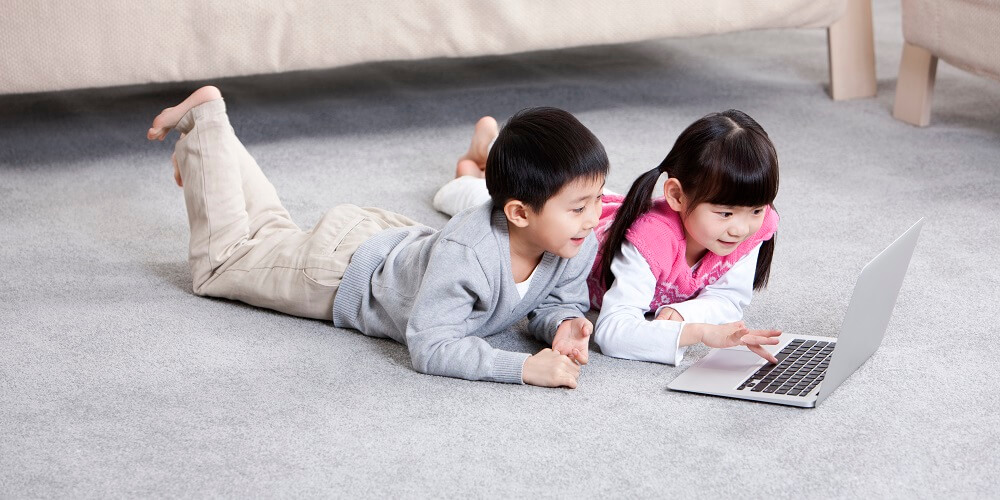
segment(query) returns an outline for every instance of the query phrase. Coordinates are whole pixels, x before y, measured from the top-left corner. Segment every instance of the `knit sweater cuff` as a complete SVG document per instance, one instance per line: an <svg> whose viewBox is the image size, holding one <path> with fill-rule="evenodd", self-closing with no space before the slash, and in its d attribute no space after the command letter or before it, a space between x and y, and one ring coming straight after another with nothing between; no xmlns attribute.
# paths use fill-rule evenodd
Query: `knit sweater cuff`
<svg viewBox="0 0 1000 500"><path fill-rule="evenodd" d="M492 379L497 382L517 384L523 384L522 374L523 366L526 360L530 355L525 353L521 353L499 350L497 350L495 359L493 365Z"/></svg>
<svg viewBox="0 0 1000 500"><path fill-rule="evenodd" d="M387 232L383 231L374 235L359 247L352 256L350 262L345 271L334 299L332 315L334 326L341 328L352 328L366 333L361 310L364 299L370 292L372 276L376 269L381 265L392 248L405 238L406 234L402 232Z"/></svg>

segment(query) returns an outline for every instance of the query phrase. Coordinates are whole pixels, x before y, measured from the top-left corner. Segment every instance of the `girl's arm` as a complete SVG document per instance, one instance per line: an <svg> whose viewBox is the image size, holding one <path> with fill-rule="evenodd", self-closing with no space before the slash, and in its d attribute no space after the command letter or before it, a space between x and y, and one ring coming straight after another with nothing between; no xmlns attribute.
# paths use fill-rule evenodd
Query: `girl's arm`
<svg viewBox="0 0 1000 500"><path fill-rule="evenodd" d="M686 349L679 344L684 323L675 321L649 321L644 318L655 291L656 281L647 262L633 245L626 241L610 266L616 279L604 296L602 309L595 328L595 341L605 355L621 358L677 365L682 359Z"/></svg>
<svg viewBox="0 0 1000 500"><path fill-rule="evenodd" d="M743 318L743 309L750 304L753 293L753 284L760 244L743 257L728 271L714 283L705 287L697 297L683 302L661 306L657 311L658 318L663 309L668 307L679 313L683 321L701 323L720 324L738 321Z"/></svg>
<svg viewBox="0 0 1000 500"><path fill-rule="evenodd" d="M612 270L617 278L604 297L602 310L595 329L595 340L605 354L609 356L677 365L682 359L687 345L703 343L711 347L722 348L743 345L771 362L777 362L762 346L778 344L779 330L750 330L741 322L718 325L680 321L646 321L645 316L655 291L655 278L650 270L647 262L630 243L624 242L621 251L612 262Z"/></svg>

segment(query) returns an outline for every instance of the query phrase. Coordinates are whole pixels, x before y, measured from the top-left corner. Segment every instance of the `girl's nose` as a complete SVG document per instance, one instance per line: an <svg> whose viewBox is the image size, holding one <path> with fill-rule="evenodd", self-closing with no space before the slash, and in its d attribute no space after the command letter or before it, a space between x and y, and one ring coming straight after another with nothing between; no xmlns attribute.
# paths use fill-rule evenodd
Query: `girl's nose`
<svg viewBox="0 0 1000 500"><path fill-rule="evenodd" d="M733 224L729 227L728 231L729 236L736 238L742 238L746 237L749 233L750 228L750 224L742 221Z"/></svg>

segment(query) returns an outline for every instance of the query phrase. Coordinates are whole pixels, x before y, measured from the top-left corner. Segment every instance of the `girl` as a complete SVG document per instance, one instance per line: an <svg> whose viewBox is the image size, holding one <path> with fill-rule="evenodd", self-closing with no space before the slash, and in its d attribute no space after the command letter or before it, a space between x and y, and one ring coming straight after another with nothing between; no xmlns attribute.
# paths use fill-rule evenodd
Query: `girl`
<svg viewBox="0 0 1000 500"><path fill-rule="evenodd" d="M601 221L595 229L601 245L588 281L592 306L601 309L594 336L604 355L678 365L687 346L701 342L713 348L743 345L772 363L777 361L762 345L777 345L778 330L748 330L739 320L754 291L763 288L768 280L778 217L771 205L778 190L778 165L775 149L761 126L744 112L730 110L705 116L685 129L661 164L637 178L625 197L605 193ZM470 149L459 161L455 178L435 195L434 206L445 213L454 214L489 197L480 178L497 122L488 116L478 122ZM662 175L669 176L661 189L663 196L651 199ZM651 313L656 315L652 322L644 318Z"/></svg>

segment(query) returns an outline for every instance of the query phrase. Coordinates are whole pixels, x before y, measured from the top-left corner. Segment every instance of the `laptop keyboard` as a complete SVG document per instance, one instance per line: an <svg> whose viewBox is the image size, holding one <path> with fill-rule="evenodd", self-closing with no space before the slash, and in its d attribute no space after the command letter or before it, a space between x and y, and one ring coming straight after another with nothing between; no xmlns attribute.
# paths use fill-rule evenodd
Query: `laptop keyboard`
<svg viewBox="0 0 1000 500"><path fill-rule="evenodd" d="M794 396L805 396L818 386L823 379L836 343L798 339L793 341L774 356L780 361L777 365L766 364L742 383L737 389L746 391L779 394Z"/></svg>

